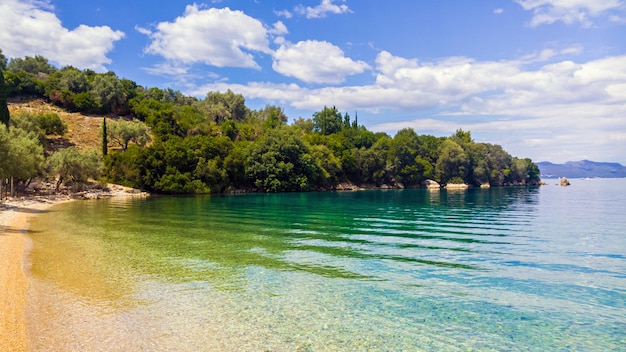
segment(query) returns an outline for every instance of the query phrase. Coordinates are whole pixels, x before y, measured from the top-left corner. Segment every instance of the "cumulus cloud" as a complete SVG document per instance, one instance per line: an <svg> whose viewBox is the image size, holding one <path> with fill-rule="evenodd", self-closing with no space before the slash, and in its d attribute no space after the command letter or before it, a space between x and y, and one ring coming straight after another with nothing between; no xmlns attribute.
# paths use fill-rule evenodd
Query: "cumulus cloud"
<svg viewBox="0 0 626 352"><path fill-rule="evenodd" d="M438 115L456 116L471 115L491 116L495 115L510 116L525 115L535 117L547 116L553 111L560 113L565 109L572 109L572 113L593 114L594 110L608 112L618 107L626 110L626 103L622 88L626 83L626 55L609 57L581 63L565 59L546 62L541 66L529 65L527 60L518 59L506 61L481 61L464 57L447 57L434 61L423 61L396 56L384 50L377 55L375 68L361 68L374 70L376 74L375 82L366 85L308 88L297 86L254 82L232 86L233 90L249 92L256 98L266 98L270 100L278 96L294 108L315 109L324 105L334 104L346 109L393 110L439 109ZM338 70L325 68L305 68L297 65L310 66L299 59L311 51L319 51L320 46L337 50L336 58L345 59L340 50L328 43L309 41L283 47L277 51L277 57L286 60L278 63L286 71L282 74L299 75L304 82L316 82L316 77ZM332 76L321 81L339 80ZM223 89L229 88L228 83L223 82ZM585 106L589 109L578 109L574 106Z"/></svg>
<svg viewBox="0 0 626 352"><path fill-rule="evenodd" d="M260 68L251 52L269 53L273 52L269 48L268 31L260 21L247 15L240 11L234 11L227 8L219 9L215 8L203 9L197 4L187 6L185 12L173 22L162 22L157 25L155 32L140 28L139 31L149 36L151 40L145 52L151 54L159 55L168 60L185 64L202 63L218 67L229 67ZM284 30L279 25L275 30Z"/></svg>
<svg viewBox="0 0 626 352"><path fill-rule="evenodd" d="M582 62L574 61L567 53L578 51L567 48L542 55L550 59L539 63L520 58L506 61L484 61L463 57L446 57L431 61L400 57L385 51L379 53L374 70L376 74L375 81L365 85L333 86L310 88L295 84L279 84L256 82L245 84L215 83L198 89L197 95L203 95L207 91L232 89L251 99L261 99L303 110L318 110L322 107L333 105L346 111L358 110L381 115L386 111L404 111L406 116L416 117L369 126L373 130L392 133L408 126L422 133L449 135L459 128L469 130L480 140L501 144L514 155L529 156L536 160L547 159L558 162L586 157L597 160L620 160L620 150L626 149L626 139L622 138L626 133L626 54ZM585 155L581 155L578 145L585 140Z"/></svg>
<svg viewBox="0 0 626 352"><path fill-rule="evenodd" d="M83 69L92 69L99 72L107 71L105 65L111 63L111 59L106 56L114 48L114 43L124 37L124 32L114 30L107 26L93 26L81 25L71 30L64 27L48 1L26 0L5 0L0 3L0 12L2 16L0 23L0 44L5 55L9 57L17 57L41 55L63 66L70 65Z"/></svg>
<svg viewBox="0 0 626 352"><path fill-rule="evenodd" d="M273 65L272 66L275 71L286 76L294 77L304 82L311 83L320 83L335 84L344 82L346 76L361 73L370 68L368 64L362 61L355 61L345 56L343 51L338 47L328 42L322 41L307 40L299 42L295 44L287 44L283 45L275 52Z"/></svg>
<svg viewBox="0 0 626 352"><path fill-rule="evenodd" d="M298 14L306 16L306 18L323 18L330 14L341 14L348 13L352 12L347 5L343 4L335 4L336 0L322 0L320 4L314 7L299 5L293 10ZM345 0L338 0L341 2L345 2Z"/></svg>
<svg viewBox="0 0 626 352"><path fill-rule="evenodd" d="M623 11L624 5L621 0L596 0L592 1L570 0L514 0L525 10L533 12L533 17L529 23L530 27L534 27L546 24L552 24L559 21L568 24L579 23L587 28L593 24L593 18L607 13L611 11ZM614 13L611 17L617 17Z"/></svg>

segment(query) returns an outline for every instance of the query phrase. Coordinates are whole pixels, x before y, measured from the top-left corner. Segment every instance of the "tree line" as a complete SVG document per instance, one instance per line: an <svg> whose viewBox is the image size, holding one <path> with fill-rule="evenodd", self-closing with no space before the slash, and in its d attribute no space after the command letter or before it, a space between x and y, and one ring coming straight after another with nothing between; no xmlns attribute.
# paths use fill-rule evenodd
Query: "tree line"
<svg viewBox="0 0 626 352"><path fill-rule="evenodd" d="M499 145L475 142L468 131L458 130L451 136L441 137L419 134L412 129L403 129L394 136L370 131L358 123L358 117L343 113L334 107L323 107L309 118L298 118L289 123L281 107L270 105L257 110L246 107L244 97L229 90L225 92L209 92L203 99L187 96L171 89L145 88L127 79L120 79L112 72L101 74L68 66L57 70L42 56L6 60L0 52L0 68L3 72L2 99L28 96L41 98L70 111L104 115L101 131L102 150L82 159L88 164L97 159L100 166L99 175L103 180L162 193L217 193L237 190L271 192L306 191L335 189L345 183L365 187L417 187L429 178L442 184L455 183L496 186L538 184L540 170L531 160L512 157ZM0 100L0 117L6 126L9 117L5 118ZM0 178L11 174L17 172L0 170ZM34 176L32 172L18 177ZM9 128L5 133L18 133ZM95 176L95 172L81 175ZM49 132L60 133L62 129ZM66 174L65 180L73 178Z"/></svg>

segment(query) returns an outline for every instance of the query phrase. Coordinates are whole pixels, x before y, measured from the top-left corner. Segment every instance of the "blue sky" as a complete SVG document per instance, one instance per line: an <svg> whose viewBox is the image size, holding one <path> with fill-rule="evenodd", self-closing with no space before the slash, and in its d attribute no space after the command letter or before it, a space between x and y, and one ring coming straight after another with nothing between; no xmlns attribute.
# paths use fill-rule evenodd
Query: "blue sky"
<svg viewBox="0 0 626 352"><path fill-rule="evenodd" d="M283 107L291 120L310 116L326 105L354 114L371 130L393 133L409 126L421 134L450 135L458 128L469 130L476 141L500 144L514 156L557 162L585 159L626 163L626 0L514 0L484 1L346 0L244 1L230 0L195 2L175 0L166 2L117 0L0 0L0 47L7 57L43 55L59 66L69 65L103 72L111 70L146 87L170 87L201 98L209 91L230 89L245 96L249 107L260 108L269 103Z"/></svg>

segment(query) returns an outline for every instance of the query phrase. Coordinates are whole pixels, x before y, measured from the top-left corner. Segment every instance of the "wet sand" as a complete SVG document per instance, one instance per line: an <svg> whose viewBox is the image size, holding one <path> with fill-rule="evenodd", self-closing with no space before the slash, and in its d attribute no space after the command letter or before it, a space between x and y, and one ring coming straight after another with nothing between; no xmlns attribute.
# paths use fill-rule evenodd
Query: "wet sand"
<svg viewBox="0 0 626 352"><path fill-rule="evenodd" d="M27 299L28 282L24 268L27 238L26 237L30 217L44 211L51 206L67 200L41 200L12 201L0 203L0 351L28 351L27 328L25 314Z"/></svg>
<svg viewBox="0 0 626 352"><path fill-rule="evenodd" d="M28 278L25 258L28 252L28 230L30 218L45 211L51 206L76 199L88 199L118 197L144 197L149 195L138 190L116 185L109 184L107 189L88 192L81 194L40 197L35 197L24 199L3 200L0 204L0 351L30 351L28 339L28 319L26 313L28 298L28 291L30 283Z"/></svg>

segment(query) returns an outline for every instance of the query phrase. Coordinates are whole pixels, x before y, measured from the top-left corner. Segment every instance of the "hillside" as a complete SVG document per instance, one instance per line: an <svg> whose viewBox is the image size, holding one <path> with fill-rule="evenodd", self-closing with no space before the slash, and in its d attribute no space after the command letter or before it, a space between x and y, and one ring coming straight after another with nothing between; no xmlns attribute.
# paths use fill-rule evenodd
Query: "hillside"
<svg viewBox="0 0 626 352"><path fill-rule="evenodd" d="M539 168L541 173L541 177L546 178L560 177L577 178L597 177L602 178L617 178L626 177L626 167L618 163L597 162L586 160L580 161L570 161L563 164L555 164L548 162L538 162L537 165Z"/></svg>
<svg viewBox="0 0 626 352"><path fill-rule="evenodd" d="M69 146L73 145L81 149L93 149L100 150L101 146L101 139L99 135L99 131L103 117L95 115L91 116L78 113L70 113L61 108L48 103L40 99L19 102L9 102L8 107L11 114L15 114L24 111L32 114L41 113L56 113L68 127L68 132L62 137L49 139L50 149L56 149L60 147Z"/></svg>

